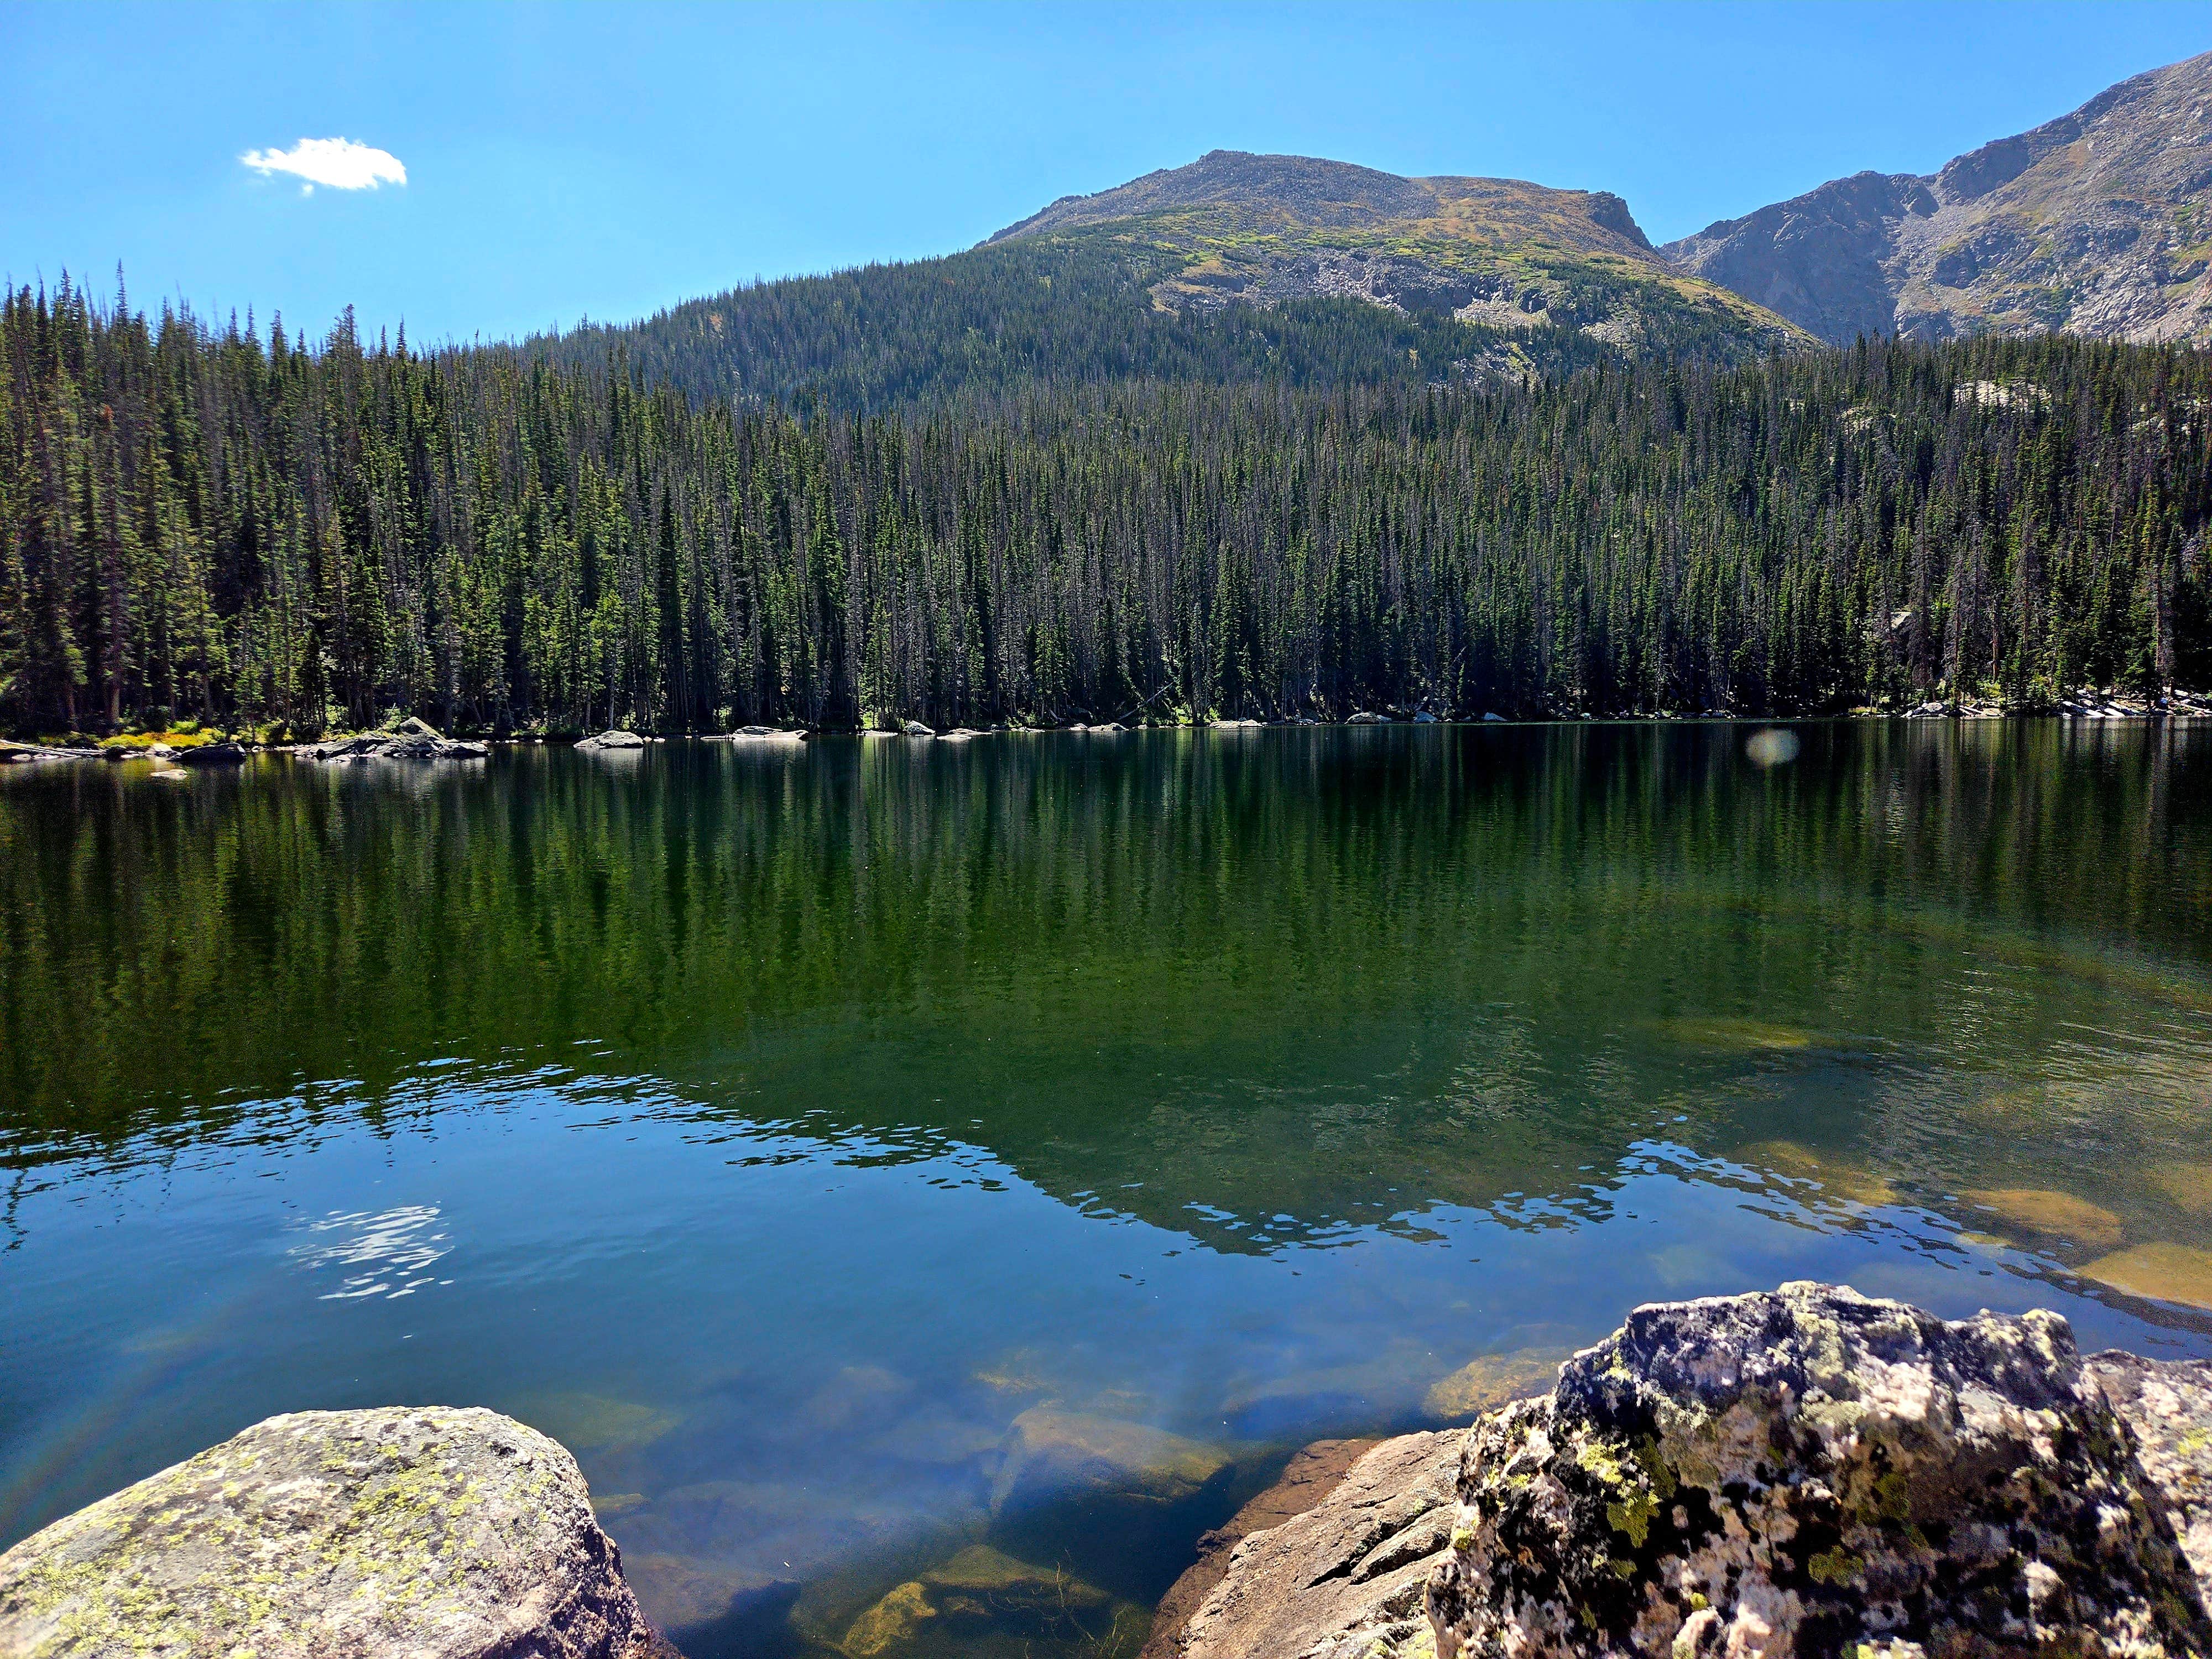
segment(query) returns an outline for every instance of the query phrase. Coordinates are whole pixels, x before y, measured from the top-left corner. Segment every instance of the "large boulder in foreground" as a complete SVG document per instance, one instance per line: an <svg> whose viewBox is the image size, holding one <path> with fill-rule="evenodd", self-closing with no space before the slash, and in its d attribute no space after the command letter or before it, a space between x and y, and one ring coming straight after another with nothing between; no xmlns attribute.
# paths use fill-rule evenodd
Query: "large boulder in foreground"
<svg viewBox="0 0 2212 1659"><path fill-rule="evenodd" d="M1615 1655L1944 1656L2006 1651L2148 1656L2210 1652L2212 1634L2164 1492L2142 1462L2118 1408L2079 1358L2067 1322L2049 1311L1952 1322L1842 1289L1797 1283L1771 1293L1642 1307L1613 1337L1569 1361L1551 1394L1483 1418L1469 1432L1449 1554L1431 1581L1430 1607L1440 1659Z"/></svg>
<svg viewBox="0 0 2212 1659"><path fill-rule="evenodd" d="M597 1526L578 1465L561 1445L520 1423L483 1409L386 1408L281 1415L46 1528L0 1556L0 1656L20 1659L126 1654L159 1659L251 1654L254 1659L669 1659L622 1576L618 1550Z"/></svg>

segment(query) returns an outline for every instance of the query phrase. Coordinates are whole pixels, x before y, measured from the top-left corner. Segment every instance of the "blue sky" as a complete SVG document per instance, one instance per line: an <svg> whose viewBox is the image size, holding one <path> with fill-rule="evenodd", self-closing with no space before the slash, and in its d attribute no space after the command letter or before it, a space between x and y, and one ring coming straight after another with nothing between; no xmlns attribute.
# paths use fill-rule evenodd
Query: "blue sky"
<svg viewBox="0 0 2212 1659"><path fill-rule="evenodd" d="M180 295L202 310L252 307L318 334L347 302L370 328L405 320L415 339L507 336L580 318L623 319L747 279L957 250L1064 193L1095 191L1218 147L1324 155L1401 173L1494 174L1620 192L1656 241L1862 168L1927 172L1960 151L2060 114L2124 76L2212 48L2212 3L2104 4L1057 5L131 5L9 2L0 10L0 270L20 281L90 270L104 291L122 260L137 303ZM383 155L373 188L313 187L283 168L298 141L342 138Z"/></svg>

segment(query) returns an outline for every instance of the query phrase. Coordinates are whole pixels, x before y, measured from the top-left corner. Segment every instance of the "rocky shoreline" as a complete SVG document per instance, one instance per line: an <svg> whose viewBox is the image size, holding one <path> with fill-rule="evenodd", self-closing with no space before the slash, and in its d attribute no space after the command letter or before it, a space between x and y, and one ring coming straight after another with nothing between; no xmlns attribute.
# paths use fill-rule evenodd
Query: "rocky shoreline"
<svg viewBox="0 0 2212 1659"><path fill-rule="evenodd" d="M1567 711L1509 716L1492 711L1455 713L1392 708L1356 710L1339 720L1304 714L1274 719L1228 718L1188 721L1142 720L936 728L914 719L887 726L827 732L811 727L746 726L727 732L678 733L701 741L794 743L821 736L892 737L962 741L990 735L1055 732L1105 735L1134 730L1255 730L1287 727L1586 723L1788 725L1832 717L1746 715L1725 711L1677 711L1598 716ZM287 753L312 761L343 763L380 759L470 759L484 757L494 745L565 742L585 751L636 750L668 740L665 735L642 735L617 727L569 740L540 734L477 738L447 738L418 717L410 717L394 728L297 743L121 744L23 743L0 738L0 765L78 761L157 760L185 766L237 763L257 752ZM1842 719L1903 720L2122 721L2212 719L2212 693L2175 692L2163 701L2083 690L2044 709L2010 708L1987 700L1929 701L1894 709L1855 709Z"/></svg>
<svg viewBox="0 0 2212 1659"><path fill-rule="evenodd" d="M1320 1501L1194 1569L1218 1580L1181 1621L1154 1632L1153 1659L1354 1659L1603 1654L1917 1656L2007 1651L2203 1655L2212 1631L2212 1361L2157 1362L2116 1351L2080 1357L2065 1320L2046 1312L1951 1322L1842 1289L1802 1283L1765 1294L1643 1307L1609 1340L1569 1359L1551 1391L1482 1413L1469 1428L1393 1438L1367 1450Z"/></svg>
<svg viewBox="0 0 2212 1659"><path fill-rule="evenodd" d="M1793 1283L1774 1292L1640 1307L1611 1338L1565 1360L1547 1388L1522 1373L1467 1427L1312 1445L1199 1547L1199 1559L1159 1604L1143 1659L1523 1659L1548 1656L1834 1656L1895 1659L2020 1651L2148 1658L2212 1651L2212 1364L2078 1352L2065 1320L2048 1311L1950 1321L1838 1287ZM256 1659L404 1653L422 1659L679 1659L640 1609L570 1453L539 1432L484 1410L386 1408L280 1416L49 1527L0 1556L0 1659L252 1653ZM882 1596L833 1645L848 1659L962 1650L962 1633L1028 1613L1047 1620L1112 1612L1099 1591L975 1542ZM1007 1477L1061 1487L1134 1463L1158 1464L1148 1502L1213 1479L1195 1443L1122 1424L1160 1445L1091 1444L1109 1430L1088 1420L1028 1424L1039 1450Z"/></svg>

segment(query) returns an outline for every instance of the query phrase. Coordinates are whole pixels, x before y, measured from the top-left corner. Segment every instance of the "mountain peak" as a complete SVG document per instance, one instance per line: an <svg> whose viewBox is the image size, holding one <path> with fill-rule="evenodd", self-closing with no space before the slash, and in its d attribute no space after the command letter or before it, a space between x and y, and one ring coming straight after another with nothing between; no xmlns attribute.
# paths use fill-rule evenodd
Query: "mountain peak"
<svg viewBox="0 0 2212 1659"><path fill-rule="evenodd" d="M1104 191L1063 198L990 238L987 246L1042 238L1111 237L1172 261L1167 275L1146 279L1154 306L1172 311L1241 304L1268 307L1302 298L1355 299L1409 313L1443 314L1513 334L1552 325L1575 329L1617 348L1640 349L1663 343L1728 354L1808 343L1798 330L1713 284L1685 279L1661 259L1619 195L1477 176L1406 177L1330 159L1216 149L1182 167L1156 171Z"/></svg>
<svg viewBox="0 0 2212 1659"><path fill-rule="evenodd" d="M1449 222L1460 235L1482 232L1497 242L1541 236L1570 248L1649 255L1652 247L1620 198L1610 192L1560 190L1516 179L1470 177L1406 177L1352 163L1311 157L1216 149L1182 167L1158 170L1096 194L1062 197L1036 214L994 234L986 245L1024 236L1049 234L1116 221L1168 214L1222 213L1254 224L1270 222L1310 230L1373 230L1405 222Z"/></svg>
<svg viewBox="0 0 2212 1659"><path fill-rule="evenodd" d="M1857 173L1666 245L1659 252L1684 270L1717 282L1832 342L1874 332L1933 339L1973 332L2028 333L2053 329L2130 340L2212 340L2212 52L2123 80L2065 116L1960 155L1930 175Z"/></svg>

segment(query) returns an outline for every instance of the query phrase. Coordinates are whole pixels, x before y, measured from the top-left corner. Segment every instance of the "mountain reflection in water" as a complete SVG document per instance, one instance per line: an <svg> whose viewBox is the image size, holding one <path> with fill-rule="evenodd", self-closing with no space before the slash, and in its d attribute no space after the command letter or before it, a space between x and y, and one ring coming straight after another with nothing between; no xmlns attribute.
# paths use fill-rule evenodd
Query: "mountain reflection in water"
<svg viewBox="0 0 2212 1659"><path fill-rule="evenodd" d="M1304 1438L1459 1418L1610 1328L1632 1302L1822 1276L1950 1311L2056 1304L2093 1344L2212 1352L2212 730L1931 721L1802 726L1794 758L1733 726L1318 729L658 746L620 766L550 747L505 749L486 763L319 769L277 758L156 786L140 765L12 769L0 802L0 1542L276 1410L431 1400L510 1410L575 1449L648 1607L708 1655L840 1644L850 1655L1134 1650L1148 1607L1192 1547Z"/></svg>

